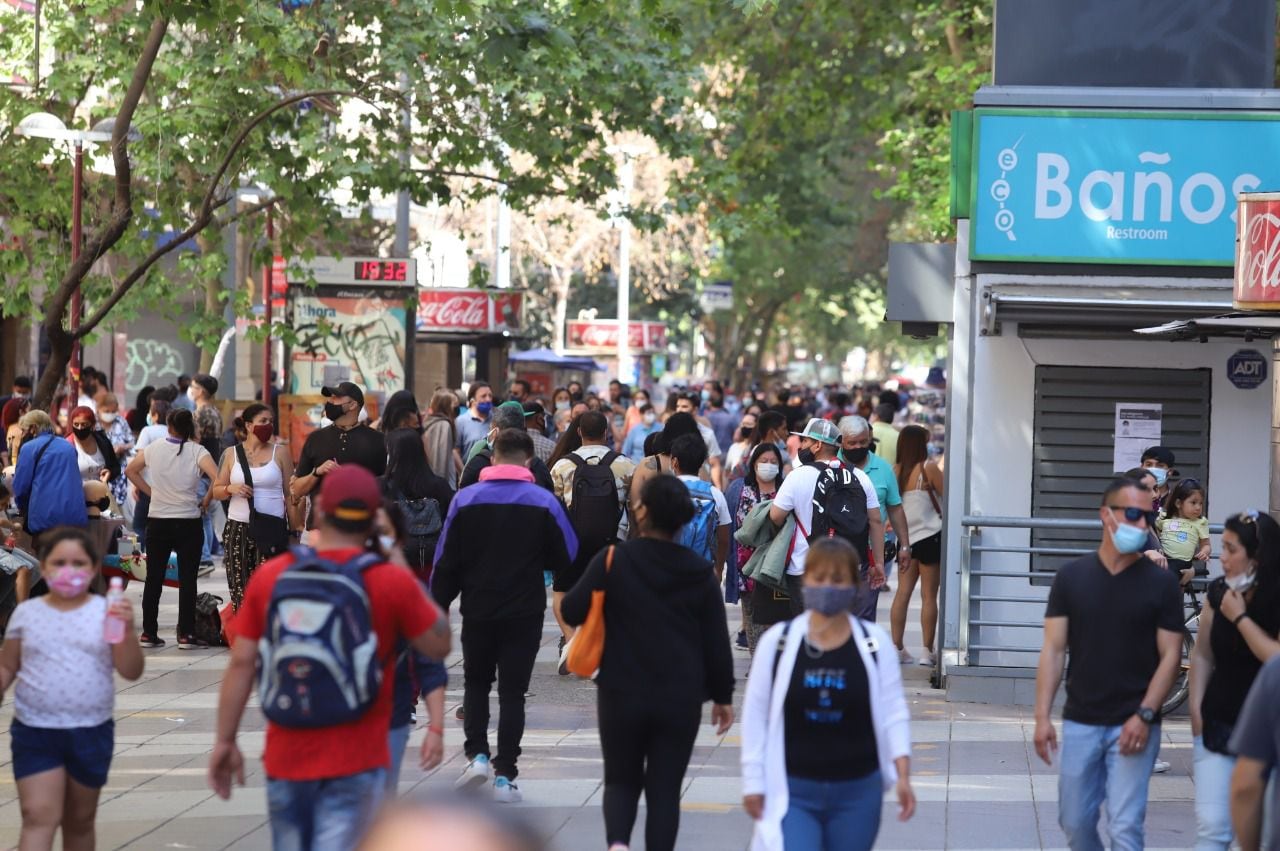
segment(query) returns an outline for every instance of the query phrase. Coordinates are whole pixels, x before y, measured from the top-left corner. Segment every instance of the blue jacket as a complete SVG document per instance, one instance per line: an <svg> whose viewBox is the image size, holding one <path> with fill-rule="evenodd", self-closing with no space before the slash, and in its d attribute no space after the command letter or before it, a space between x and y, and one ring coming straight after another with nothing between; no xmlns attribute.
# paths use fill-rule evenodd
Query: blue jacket
<svg viewBox="0 0 1280 851"><path fill-rule="evenodd" d="M25 528L32 536L61 525L87 527L88 518L75 448L68 442L51 434L44 434L22 444L14 477L14 495L18 506L25 518Z"/></svg>

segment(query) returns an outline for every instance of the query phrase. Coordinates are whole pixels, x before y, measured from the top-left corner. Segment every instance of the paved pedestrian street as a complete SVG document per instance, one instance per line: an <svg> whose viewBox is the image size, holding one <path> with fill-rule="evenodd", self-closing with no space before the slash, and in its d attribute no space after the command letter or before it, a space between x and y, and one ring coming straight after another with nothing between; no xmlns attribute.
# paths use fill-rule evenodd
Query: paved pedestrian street
<svg viewBox="0 0 1280 851"><path fill-rule="evenodd" d="M269 849L263 774L256 758L263 745L263 720L252 697L239 742L249 761L247 788L237 788L229 802L216 799L205 782L207 757L212 745L219 680L226 661L225 651L179 651L173 643L177 594L167 590L161 612L161 634L170 644L161 651L148 651L145 677L133 684L118 679L115 758L98 814L98 844L101 849ZM930 688L923 668L904 668L912 717L914 784L920 803L916 817L905 825L896 821L896 803L886 799L878 849L970 849L1059 848L1066 844L1056 822L1056 772L1040 763L1031 745L1034 728L1031 709L945 702L942 693ZM555 674L556 627L548 611L543 644L533 676L520 769L524 803L514 806L545 832L553 849L603 849L602 765L595 723L594 685ZM685 782L679 847L689 849L744 849L751 827L740 806L739 726L717 739L709 723L701 730ZM1190 777L1192 746L1186 717L1164 723L1162 757L1173 764L1170 773L1152 778L1147 823L1147 848L1189 848L1194 842L1193 785ZM460 654L450 656L445 764L427 776L418 769L415 755L425 727L415 729L399 782L402 793L449 788L464 765L461 723L453 718L462 696ZM21 818L6 743L0 773L0 847L15 844ZM225 579L220 569L200 582L201 589L225 595ZM918 648L918 609L912 608L907 647ZM735 650L740 684L747 670L748 654ZM13 711L11 698L0 709L0 722L6 730ZM632 847L643 849L643 804ZM890 595L882 595L880 621L887 625ZM136 583L128 591L138 604L142 587ZM736 606L728 612L733 625L738 617Z"/></svg>

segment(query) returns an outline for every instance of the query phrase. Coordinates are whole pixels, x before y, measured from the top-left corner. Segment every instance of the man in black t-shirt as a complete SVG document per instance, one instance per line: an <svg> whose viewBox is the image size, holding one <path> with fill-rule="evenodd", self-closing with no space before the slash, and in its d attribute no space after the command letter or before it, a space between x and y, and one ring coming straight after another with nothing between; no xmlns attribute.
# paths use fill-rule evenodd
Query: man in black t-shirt
<svg viewBox="0 0 1280 851"><path fill-rule="evenodd" d="M1104 493L1100 510L1104 533L1098 552L1075 560L1058 569L1049 595L1036 683L1035 749L1047 764L1059 746L1050 713L1069 652L1059 787L1059 822L1072 849L1102 849L1097 826L1102 803L1106 802L1112 848L1142 848L1149 777L1159 746L1159 710L1175 679L1181 657L1182 599L1177 579L1141 554L1154 519L1149 493L1131 479L1115 479Z"/></svg>
<svg viewBox="0 0 1280 851"><path fill-rule="evenodd" d="M360 388L352 382L342 382L334 387L322 386L321 394L330 400L325 405L325 416L331 420L331 425L313 432L306 439L290 485L290 492L294 498L304 497L318 488L324 476L341 464L356 464L368 470L376 477L382 476L386 470L387 452L384 434L358 422L359 413L364 403L363 394ZM309 511L306 526L308 531L315 529L313 514Z"/></svg>

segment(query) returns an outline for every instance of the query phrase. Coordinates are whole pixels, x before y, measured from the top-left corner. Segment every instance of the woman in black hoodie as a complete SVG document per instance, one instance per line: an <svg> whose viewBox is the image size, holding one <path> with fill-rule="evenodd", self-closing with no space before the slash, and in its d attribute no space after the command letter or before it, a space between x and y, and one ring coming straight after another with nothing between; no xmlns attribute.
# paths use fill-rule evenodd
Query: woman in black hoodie
<svg viewBox="0 0 1280 851"><path fill-rule="evenodd" d="M733 662L724 607L710 563L672 540L682 527L695 516L687 488L673 476L657 476L644 484L633 519L640 529L640 538L613 546L611 566L607 567L609 550L597 554L578 583L564 597L561 611L567 623L576 627L586 620L593 590L604 590L605 645L598 675L598 721L605 766L604 814L610 851L628 848L641 790L647 801L646 849L660 851L674 848L679 822L679 797L706 699L713 700L712 722L722 736L732 723Z"/></svg>

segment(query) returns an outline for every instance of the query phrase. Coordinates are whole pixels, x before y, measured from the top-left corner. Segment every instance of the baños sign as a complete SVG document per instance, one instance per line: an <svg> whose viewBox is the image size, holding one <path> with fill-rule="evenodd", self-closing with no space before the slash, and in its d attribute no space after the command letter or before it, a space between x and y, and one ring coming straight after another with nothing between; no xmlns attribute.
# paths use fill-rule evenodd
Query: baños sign
<svg viewBox="0 0 1280 851"><path fill-rule="evenodd" d="M1280 188L1280 113L1228 113L1019 110L979 109L974 116L970 257L981 260L1200 266L1232 266L1235 260L1236 200L1241 193Z"/></svg>

